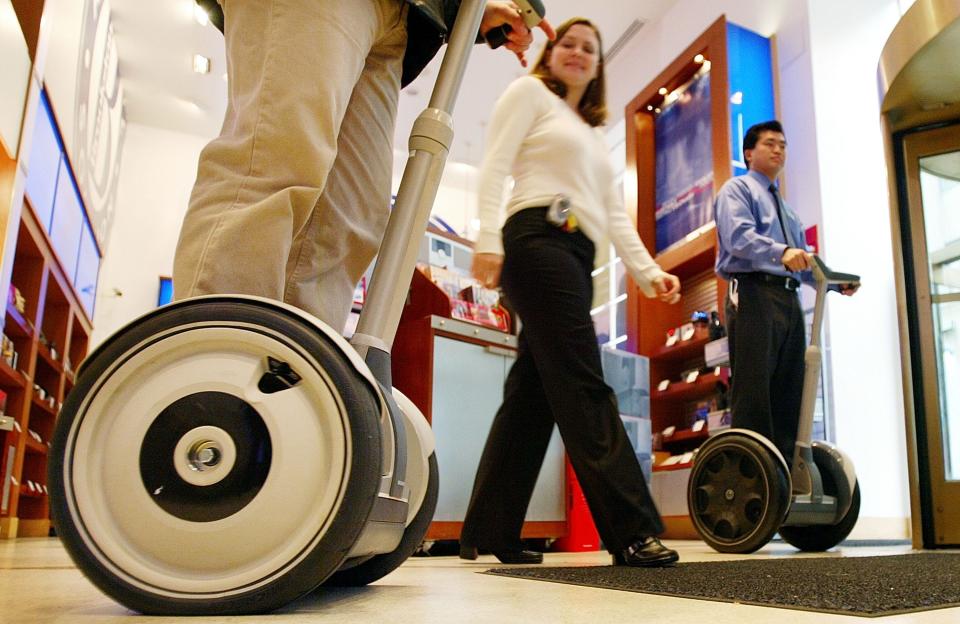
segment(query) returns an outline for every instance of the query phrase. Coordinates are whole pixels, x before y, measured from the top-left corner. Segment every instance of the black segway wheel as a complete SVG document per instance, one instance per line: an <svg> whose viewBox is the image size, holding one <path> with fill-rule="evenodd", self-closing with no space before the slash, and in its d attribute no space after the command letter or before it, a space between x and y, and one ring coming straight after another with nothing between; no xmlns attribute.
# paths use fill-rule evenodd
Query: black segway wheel
<svg viewBox="0 0 960 624"><path fill-rule="evenodd" d="M363 528L376 498L380 477L379 397L335 341L294 313L257 300L224 297L178 303L132 323L97 350L84 365L58 419L50 453L49 477L51 509L57 532L77 566L101 590L126 607L145 614L190 615L259 613L273 610L314 589L341 565Z"/></svg>
<svg viewBox="0 0 960 624"><path fill-rule="evenodd" d="M728 434L709 441L702 446L698 453L692 470L688 487L688 503L690 516L697 531L705 542L720 553L751 553L764 546L777 532L789 506L790 496L789 480L782 465L763 444L747 436Z"/></svg>
<svg viewBox="0 0 960 624"><path fill-rule="evenodd" d="M843 541L850 533L858 520L861 502L859 484L855 480L852 492L836 457L818 443L814 443L812 450L814 460L819 470L826 495L837 497L849 496L850 506L839 521L831 525L782 526L779 532L781 536L787 543L804 552L820 552L828 550Z"/></svg>
<svg viewBox="0 0 960 624"><path fill-rule="evenodd" d="M435 454L429 456L429 479L426 493L418 511L410 523L405 529L400 543L396 549L389 553L374 556L353 567L337 571L325 582L323 586L348 587L364 586L380 579L393 571L416 552L422 543L433 518L437 503L439 488L439 474L437 460Z"/></svg>

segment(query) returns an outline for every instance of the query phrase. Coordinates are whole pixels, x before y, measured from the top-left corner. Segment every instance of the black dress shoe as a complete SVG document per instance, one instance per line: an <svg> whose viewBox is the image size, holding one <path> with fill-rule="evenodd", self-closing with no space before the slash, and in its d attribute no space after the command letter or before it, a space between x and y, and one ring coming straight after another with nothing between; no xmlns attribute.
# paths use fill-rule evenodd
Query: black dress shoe
<svg viewBox="0 0 960 624"><path fill-rule="evenodd" d="M459 550L459 558L467 560L476 560L478 557L478 548L461 544Z"/></svg>
<svg viewBox="0 0 960 624"><path fill-rule="evenodd" d="M503 550L499 551L491 551L503 564L540 564L543 560L543 554L539 552L527 550Z"/></svg>
<svg viewBox="0 0 960 624"><path fill-rule="evenodd" d="M680 559L677 552L664 546L656 537L652 536L639 540L619 553L614 554L614 564L638 567L660 567L672 565Z"/></svg>

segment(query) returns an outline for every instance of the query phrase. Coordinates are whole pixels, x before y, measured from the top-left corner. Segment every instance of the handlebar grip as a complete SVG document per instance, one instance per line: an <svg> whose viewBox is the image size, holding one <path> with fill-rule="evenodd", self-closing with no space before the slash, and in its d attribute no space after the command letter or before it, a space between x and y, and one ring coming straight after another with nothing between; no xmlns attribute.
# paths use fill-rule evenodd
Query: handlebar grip
<svg viewBox="0 0 960 624"><path fill-rule="evenodd" d="M544 18L546 14L545 8L540 0L514 0L519 7L520 15L528 28L532 29L538 25ZM506 43L508 35L512 31L512 27L506 23L485 33L484 37L490 47L495 49Z"/></svg>
<svg viewBox="0 0 960 624"><path fill-rule="evenodd" d="M496 49L506 43L508 35L512 30L511 26L507 24L500 25L502 26L494 28L487 32L484 36L488 44L492 49Z"/></svg>

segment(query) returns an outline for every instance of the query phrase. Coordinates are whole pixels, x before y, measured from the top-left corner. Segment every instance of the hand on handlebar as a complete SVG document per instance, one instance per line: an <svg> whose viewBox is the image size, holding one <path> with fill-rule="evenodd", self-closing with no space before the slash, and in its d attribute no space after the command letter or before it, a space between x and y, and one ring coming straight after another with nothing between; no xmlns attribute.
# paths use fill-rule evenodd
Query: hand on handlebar
<svg viewBox="0 0 960 624"><path fill-rule="evenodd" d="M804 250L796 248L787 248L784 252L780 262L791 272L800 272L812 269L812 261L809 253Z"/></svg>
<svg viewBox="0 0 960 624"><path fill-rule="evenodd" d="M531 31L527 26L517 5L512 2L500 1L489 1L486 5L480 27L480 33L485 36L489 31L506 26L506 41L504 46L515 54L524 68L528 65L524 54L533 42L533 36ZM543 19L538 26L550 40L556 39L556 34L552 26L547 20Z"/></svg>

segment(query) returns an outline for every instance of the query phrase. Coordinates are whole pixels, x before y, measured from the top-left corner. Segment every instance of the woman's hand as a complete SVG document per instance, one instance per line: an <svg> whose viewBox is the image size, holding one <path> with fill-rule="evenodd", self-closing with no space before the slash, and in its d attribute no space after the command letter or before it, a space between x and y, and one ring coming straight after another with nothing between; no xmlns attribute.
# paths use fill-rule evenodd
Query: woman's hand
<svg viewBox="0 0 960 624"><path fill-rule="evenodd" d="M680 280L674 275L666 273L654 279L652 283L657 293L657 298L662 301L670 304L674 304L680 300Z"/></svg>
<svg viewBox="0 0 960 624"><path fill-rule="evenodd" d="M501 270L503 262L503 256L499 254L489 253L476 253L473 257L471 270L473 277L479 281L486 288L495 289L499 284Z"/></svg>

